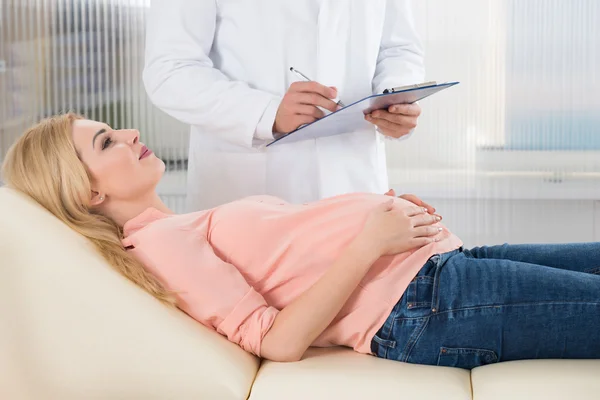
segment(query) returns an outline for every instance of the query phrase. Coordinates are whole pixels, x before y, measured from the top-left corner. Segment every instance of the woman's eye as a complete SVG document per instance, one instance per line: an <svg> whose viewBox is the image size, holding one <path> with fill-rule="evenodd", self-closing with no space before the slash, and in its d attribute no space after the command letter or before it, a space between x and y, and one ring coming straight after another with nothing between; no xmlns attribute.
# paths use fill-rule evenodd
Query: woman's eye
<svg viewBox="0 0 600 400"><path fill-rule="evenodd" d="M105 148L109 147L112 142L112 139L109 137L107 137L103 140L102 145L102 150L107 149Z"/></svg>

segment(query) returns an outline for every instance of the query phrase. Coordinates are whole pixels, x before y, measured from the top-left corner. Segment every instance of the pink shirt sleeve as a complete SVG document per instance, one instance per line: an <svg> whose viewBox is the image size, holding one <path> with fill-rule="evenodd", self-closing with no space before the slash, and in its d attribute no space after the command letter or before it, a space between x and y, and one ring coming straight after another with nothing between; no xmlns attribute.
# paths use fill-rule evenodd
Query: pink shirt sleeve
<svg viewBox="0 0 600 400"><path fill-rule="evenodd" d="M193 230L175 229L158 229L149 227L136 234L132 243L135 247L133 254L141 260L168 288L176 293L178 306L194 319L224 335L231 341L238 344L245 350L259 356L262 340L271 327L279 311L268 305L262 295L250 286L235 266L224 261L215 254L207 239Z"/></svg>

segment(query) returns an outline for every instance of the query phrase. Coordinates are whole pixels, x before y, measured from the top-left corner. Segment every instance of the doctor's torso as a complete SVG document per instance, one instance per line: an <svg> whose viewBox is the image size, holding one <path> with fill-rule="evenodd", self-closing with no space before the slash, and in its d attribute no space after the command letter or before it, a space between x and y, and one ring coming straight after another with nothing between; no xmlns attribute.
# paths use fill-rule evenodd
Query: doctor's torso
<svg viewBox="0 0 600 400"><path fill-rule="evenodd" d="M383 25L385 1L293 0L219 0L216 31L210 56L215 67L231 79L247 82L251 87L283 96L291 83L299 79L288 70L292 65L312 79L329 86L337 86L340 90L340 96L348 103L372 93L371 80L374 75Z"/></svg>
<svg viewBox="0 0 600 400"><path fill-rule="evenodd" d="M210 56L214 66L232 80L246 82L250 87L283 97L291 83L299 79L288 70L292 66L320 83L338 88L339 98L347 104L372 94L372 79L375 73L385 13L385 1L296 0L217 0L217 20ZM190 165L188 180L188 207L193 210L211 207L246 196L261 194L273 195L291 202L300 203L349 192L383 192L388 189L383 140L374 130L351 132L343 135L276 146L250 149L226 142L217 135L205 132L192 125L191 134ZM230 110L233 114L245 110Z"/></svg>

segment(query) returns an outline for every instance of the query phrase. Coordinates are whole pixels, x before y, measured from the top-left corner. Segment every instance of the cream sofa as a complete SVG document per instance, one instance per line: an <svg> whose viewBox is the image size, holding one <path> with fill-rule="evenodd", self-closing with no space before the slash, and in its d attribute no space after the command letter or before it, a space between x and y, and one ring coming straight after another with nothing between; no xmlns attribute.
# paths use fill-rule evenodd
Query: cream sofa
<svg viewBox="0 0 600 400"><path fill-rule="evenodd" d="M0 399L13 400L78 399L303 399L442 399L446 400L539 399L600 399L600 361L553 361L502 363L469 371L447 368L409 365L357 354L345 349L311 350L301 362L285 364L262 362L177 311L168 309L118 275L92 250L87 242L29 199L5 187L0 189Z"/></svg>

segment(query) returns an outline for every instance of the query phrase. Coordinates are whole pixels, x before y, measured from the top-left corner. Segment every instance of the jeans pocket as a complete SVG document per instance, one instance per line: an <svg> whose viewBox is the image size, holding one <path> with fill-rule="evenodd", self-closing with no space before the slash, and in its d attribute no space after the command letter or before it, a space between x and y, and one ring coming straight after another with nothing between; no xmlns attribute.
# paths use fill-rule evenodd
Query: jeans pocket
<svg viewBox="0 0 600 400"><path fill-rule="evenodd" d="M498 362L498 357L494 351L482 349L462 348L455 348L441 347L440 349L437 366L453 367L465 369L472 369L481 366Z"/></svg>

